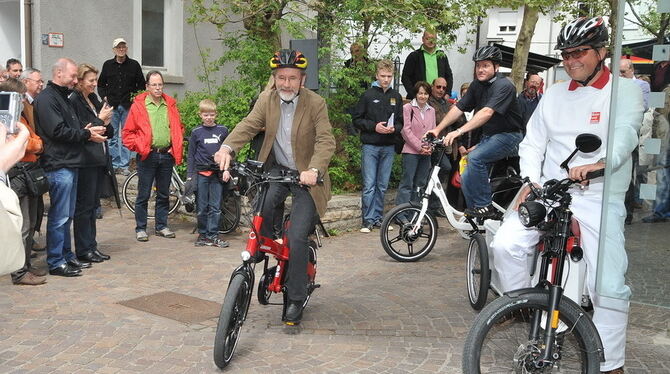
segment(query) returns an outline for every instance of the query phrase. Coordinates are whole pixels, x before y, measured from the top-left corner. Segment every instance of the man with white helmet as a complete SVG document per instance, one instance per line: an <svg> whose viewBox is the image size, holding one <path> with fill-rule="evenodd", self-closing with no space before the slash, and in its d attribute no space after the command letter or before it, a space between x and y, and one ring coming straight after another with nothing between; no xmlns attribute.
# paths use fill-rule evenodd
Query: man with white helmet
<svg viewBox="0 0 670 374"><path fill-rule="evenodd" d="M643 113L642 91L630 80L620 79L615 118L609 119L612 84L612 75L604 63L607 54L608 32L602 17L578 19L564 26L557 39L556 49L561 51L564 67L571 80L553 85L549 88L530 119L526 135L519 148L521 175L530 177L531 182L540 184L548 180L570 177L575 180L583 180L587 173L604 168L606 163L611 163L613 172L606 214L608 215L605 247L600 249L601 263L598 262L601 211L603 202L603 178L592 179L586 188L571 190L573 200L570 208L579 223L587 270L587 288L594 305L593 321L598 330L604 347L605 361L601 365L601 371L609 373L622 373L625 357L625 344L630 292L624 278L627 264L623 233L625 215L624 198L631 176L631 154L637 144L637 136ZM504 292L532 286L525 257L534 251L540 235L537 230L524 228L515 211L507 217L499 229L491 246L494 254L494 265L500 276L501 285ZM580 132L598 135L603 141L603 146L594 153L578 153L570 163L569 174L559 166L575 148L575 139ZM614 146L611 153L605 154L610 120L614 121ZM596 288L596 266L603 266L604 270ZM522 202L529 192L527 187L522 193Z"/></svg>

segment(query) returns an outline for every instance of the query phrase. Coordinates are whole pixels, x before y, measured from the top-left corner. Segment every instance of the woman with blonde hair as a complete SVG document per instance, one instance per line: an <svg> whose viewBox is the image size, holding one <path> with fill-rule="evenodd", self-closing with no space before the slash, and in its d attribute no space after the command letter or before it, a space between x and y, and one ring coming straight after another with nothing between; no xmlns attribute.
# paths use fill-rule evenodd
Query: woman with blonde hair
<svg viewBox="0 0 670 374"><path fill-rule="evenodd" d="M105 167L107 166L107 143L87 142L83 147L81 158L83 167L79 169L77 184L77 196L73 222L74 226L75 251L82 268L90 267L92 263L98 263L111 258L98 250L96 239L96 216L95 211L103 179ZM96 94L98 70L90 64L81 64L78 68L78 82L69 98L81 123L82 128L89 126L106 126L105 137L110 138L114 133L113 127L110 123L113 108L106 103L101 103Z"/></svg>

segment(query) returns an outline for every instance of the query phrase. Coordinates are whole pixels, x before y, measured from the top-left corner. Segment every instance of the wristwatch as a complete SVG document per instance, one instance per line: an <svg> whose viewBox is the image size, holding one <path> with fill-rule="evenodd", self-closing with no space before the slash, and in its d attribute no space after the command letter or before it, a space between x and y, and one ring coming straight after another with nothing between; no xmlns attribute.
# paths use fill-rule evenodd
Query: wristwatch
<svg viewBox="0 0 670 374"><path fill-rule="evenodd" d="M316 168L311 168L308 170L314 171L318 176L319 174L319 170Z"/></svg>

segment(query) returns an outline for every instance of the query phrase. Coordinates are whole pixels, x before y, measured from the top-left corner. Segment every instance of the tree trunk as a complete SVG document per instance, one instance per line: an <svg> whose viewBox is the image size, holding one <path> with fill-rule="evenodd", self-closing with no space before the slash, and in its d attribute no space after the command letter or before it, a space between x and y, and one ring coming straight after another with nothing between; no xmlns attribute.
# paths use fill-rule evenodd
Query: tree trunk
<svg viewBox="0 0 670 374"><path fill-rule="evenodd" d="M330 93L331 79L331 71L332 39L334 24L333 15L332 11L333 7L333 0L327 0L323 2L323 7L318 11L317 18L317 37L319 69L317 73L319 76L319 93L324 97L328 97Z"/></svg>
<svg viewBox="0 0 670 374"><path fill-rule="evenodd" d="M532 8L526 5L525 4L523 19L515 47L512 70L511 74L511 78L518 92L523 91L523 85L531 43L536 24L539 17L539 13L537 8Z"/></svg>

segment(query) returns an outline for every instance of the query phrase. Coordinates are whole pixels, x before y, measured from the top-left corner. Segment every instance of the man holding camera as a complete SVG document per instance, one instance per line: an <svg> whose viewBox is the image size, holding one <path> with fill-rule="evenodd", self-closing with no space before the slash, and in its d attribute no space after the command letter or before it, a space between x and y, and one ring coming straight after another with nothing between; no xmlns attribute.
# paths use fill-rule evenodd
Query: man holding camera
<svg viewBox="0 0 670 374"><path fill-rule="evenodd" d="M83 128L68 98L69 93L77 83L77 65L72 59L61 58L52 66L52 79L34 102L34 111L37 134L43 139L44 151L40 159L50 184L49 191L51 206L49 210L47 224L47 262L50 274L69 277L81 275L81 269L91 267L90 263L80 263L71 250L70 228L74 213L76 199L78 168L82 166L82 146L86 141L104 142L105 127L88 125Z"/></svg>

